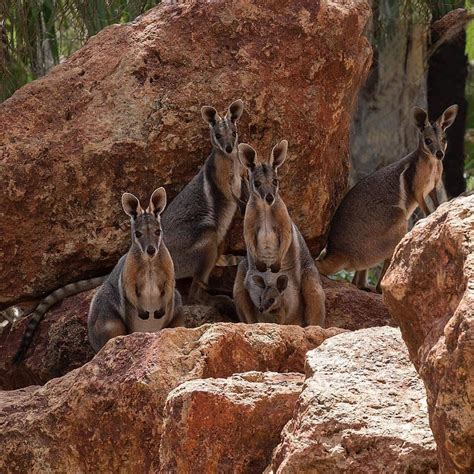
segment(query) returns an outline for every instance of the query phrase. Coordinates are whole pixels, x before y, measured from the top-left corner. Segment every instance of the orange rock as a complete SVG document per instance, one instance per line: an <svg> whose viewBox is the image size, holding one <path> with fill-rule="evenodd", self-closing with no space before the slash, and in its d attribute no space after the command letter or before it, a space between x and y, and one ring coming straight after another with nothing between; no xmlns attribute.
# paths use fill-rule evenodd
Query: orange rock
<svg viewBox="0 0 474 474"><path fill-rule="evenodd" d="M418 223L398 246L383 282L384 299L393 317L399 324L411 358L425 384L427 392L430 422L437 444L439 461L442 472L474 473L474 195L456 199L439 207L437 211Z"/></svg>
<svg viewBox="0 0 474 474"><path fill-rule="evenodd" d="M119 472L153 472L159 469L159 449L162 431L164 405L169 392L186 381L210 377L221 378L248 371L302 372L306 352L342 330L313 327L305 329L293 326L228 324L222 323L191 329L166 329L157 334L134 334L113 339L88 363L62 377L50 381L42 387L32 386L22 390L0 392L0 444L2 448L0 459L0 472Z"/></svg>
<svg viewBox="0 0 474 474"><path fill-rule="evenodd" d="M281 431L292 415L295 403L303 387L304 375L292 373L283 374L268 372L249 372L222 379L196 380L184 383L170 393L166 402L162 440L160 448L161 472L194 473L212 473L221 472L248 473L263 472L270 460L273 449L279 443Z"/></svg>
<svg viewBox="0 0 474 474"><path fill-rule="evenodd" d="M275 450L268 472L279 473L356 473L407 472L428 473L437 471L435 444L428 422L424 387L409 359L398 328L378 327L341 334L328 340L307 355L306 372L307 378L302 392L297 402L294 415L283 430L281 442Z"/></svg>
<svg viewBox="0 0 474 474"><path fill-rule="evenodd" d="M3 183L8 183L0 198L2 217L2 257L0 261L0 305L42 294L87 275L106 273L126 249L129 241L127 220L120 207L120 194L126 190L140 197L148 196L157 185L165 185L170 199L195 175L210 151L208 129L200 117L200 106L209 103L221 110L234 99L243 98L246 110L239 126L240 137L267 155L276 141L286 137L290 143L287 172L282 182L282 193L292 215L315 253L321 248L330 218L345 190L348 168L348 131L357 94L371 61L371 49L364 33L371 13L366 0L326 1L301 0L209 2L194 0L183 2L165 2L129 24L109 26L87 41L86 45L44 77L25 86L0 105L0 162ZM232 248L243 248L242 229L234 228Z"/></svg>

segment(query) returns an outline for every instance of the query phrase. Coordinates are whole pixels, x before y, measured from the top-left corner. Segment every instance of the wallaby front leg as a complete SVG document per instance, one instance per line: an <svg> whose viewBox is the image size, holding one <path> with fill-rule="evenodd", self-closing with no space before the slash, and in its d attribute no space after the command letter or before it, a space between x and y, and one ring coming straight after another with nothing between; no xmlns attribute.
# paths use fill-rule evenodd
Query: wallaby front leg
<svg viewBox="0 0 474 474"><path fill-rule="evenodd" d="M415 196L417 203L424 213L426 217L430 215L430 211L422 194L423 193L416 193Z"/></svg>
<svg viewBox="0 0 474 474"><path fill-rule="evenodd" d="M381 271L379 279L376 287L376 291L379 293L382 293L381 284L383 278L388 268L391 261L391 257L384 261L382 270Z"/></svg>
<svg viewBox="0 0 474 474"><path fill-rule="evenodd" d="M440 203L439 202L437 190L437 189L436 185L431 192L429 194L434 206L434 209L438 209L436 208L439 207Z"/></svg>
<svg viewBox="0 0 474 474"><path fill-rule="evenodd" d="M325 294L322 288L319 276L316 271L311 270L303 272L301 283L301 293L304 305L304 318L306 325L315 325L323 327L325 319Z"/></svg>

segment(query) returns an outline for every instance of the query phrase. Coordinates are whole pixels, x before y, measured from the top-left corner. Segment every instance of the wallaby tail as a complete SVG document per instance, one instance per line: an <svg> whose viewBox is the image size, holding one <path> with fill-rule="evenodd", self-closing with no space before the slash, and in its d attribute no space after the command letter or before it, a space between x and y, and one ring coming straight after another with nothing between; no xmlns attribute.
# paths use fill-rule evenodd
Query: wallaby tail
<svg viewBox="0 0 474 474"><path fill-rule="evenodd" d="M70 296L95 288L104 282L108 275L71 283L54 291L44 298L41 301L32 313L31 319L29 321L19 348L13 359L13 363L16 364L22 361L30 345L37 327L48 310L54 305L60 301Z"/></svg>

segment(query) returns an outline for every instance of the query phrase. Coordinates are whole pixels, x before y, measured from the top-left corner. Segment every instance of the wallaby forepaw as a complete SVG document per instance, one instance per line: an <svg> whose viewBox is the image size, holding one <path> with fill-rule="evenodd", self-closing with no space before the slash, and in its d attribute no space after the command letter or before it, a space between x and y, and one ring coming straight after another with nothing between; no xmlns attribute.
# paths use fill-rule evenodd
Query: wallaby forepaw
<svg viewBox="0 0 474 474"><path fill-rule="evenodd" d="M267 271L267 265L265 263L258 260L255 263L255 265L258 271L263 273Z"/></svg>
<svg viewBox="0 0 474 474"><path fill-rule="evenodd" d="M281 268L281 263L279 262L275 262L277 263L273 263L270 267L271 272L274 273L279 273Z"/></svg>

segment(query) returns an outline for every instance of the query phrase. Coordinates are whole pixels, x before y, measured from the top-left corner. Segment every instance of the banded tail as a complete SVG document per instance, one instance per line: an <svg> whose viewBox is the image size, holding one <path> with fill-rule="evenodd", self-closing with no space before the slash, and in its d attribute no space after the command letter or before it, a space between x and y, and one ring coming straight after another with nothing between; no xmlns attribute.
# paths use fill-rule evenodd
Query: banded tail
<svg viewBox="0 0 474 474"><path fill-rule="evenodd" d="M30 345L37 327L44 316L52 306L68 297L100 286L108 276L108 275L75 282L71 283L52 292L42 300L31 314L32 314L31 318L28 324L19 348L13 359L13 363L16 364L22 361Z"/></svg>

